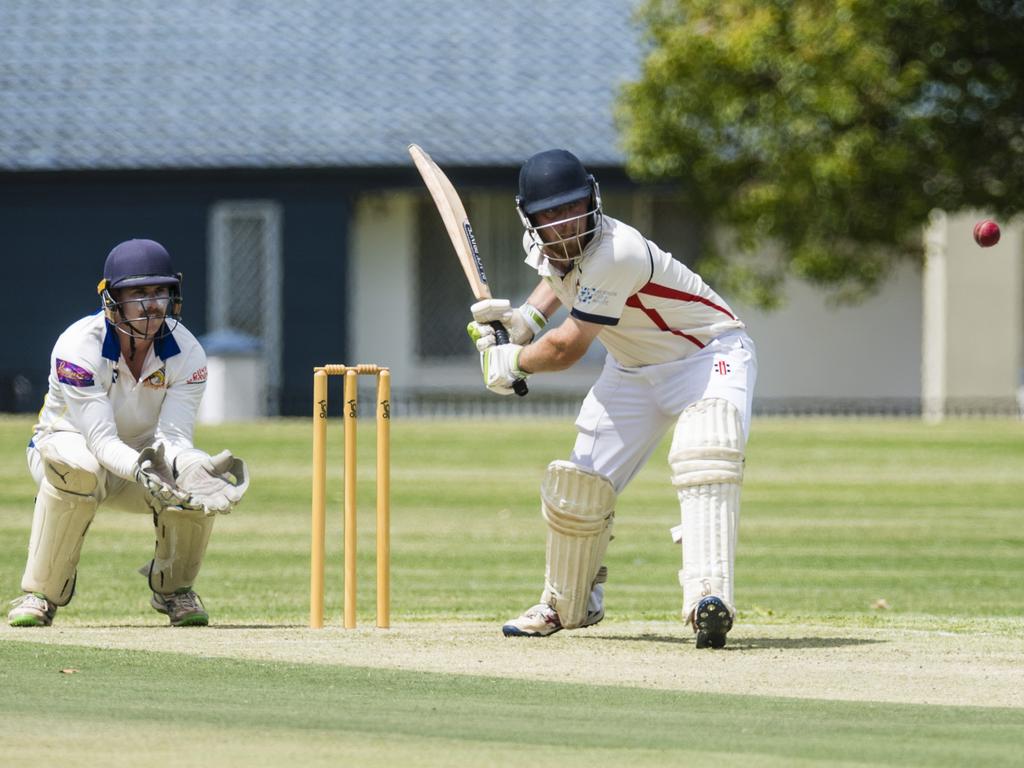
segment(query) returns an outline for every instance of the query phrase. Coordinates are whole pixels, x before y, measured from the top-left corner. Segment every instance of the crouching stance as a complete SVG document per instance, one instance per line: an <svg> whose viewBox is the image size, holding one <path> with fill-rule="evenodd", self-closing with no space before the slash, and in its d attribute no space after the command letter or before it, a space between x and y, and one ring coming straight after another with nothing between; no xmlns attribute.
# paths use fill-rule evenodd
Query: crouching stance
<svg viewBox="0 0 1024 768"><path fill-rule="evenodd" d="M249 485L245 463L226 451L212 457L192 445L193 424L206 382L206 359L200 344L179 321L181 306L181 275L173 271L167 250L152 240L129 240L115 247L107 258L100 287L101 311L74 323L58 338L51 355L48 393L27 451L29 470L38 487L22 588L24 594L13 601L8 620L13 627L50 626L59 607L66 606L76 593L79 560L85 536L99 508L106 507L145 514L153 521L156 543L154 557L140 569L152 590L151 605L177 626L208 624L208 614L192 587L199 573L216 514L231 512Z"/></svg>
<svg viewBox="0 0 1024 768"><path fill-rule="evenodd" d="M541 487L541 511L547 526L546 582L539 603L503 626L505 636L548 636L560 630L591 626L605 618L604 593L608 573L602 562L610 540L616 500L671 428L675 433L669 460L683 520L672 534L683 546L683 618L693 627L698 648L722 648L735 617L733 577L744 453L757 366L753 342L728 304L696 274L634 228L603 214L598 184L573 154L555 148L530 157L520 170L517 206L525 231L523 243L527 264L537 271L541 281L523 304L515 309L508 300L492 299L474 303L469 332L480 354L485 385L498 395L512 395L516 381L533 374L567 369L582 358L596 338L608 350L604 368L583 403L576 422L577 438L569 460L550 464ZM490 324L498 321L508 329L511 343L498 345ZM570 311L560 326L545 331L548 319L562 305Z"/></svg>

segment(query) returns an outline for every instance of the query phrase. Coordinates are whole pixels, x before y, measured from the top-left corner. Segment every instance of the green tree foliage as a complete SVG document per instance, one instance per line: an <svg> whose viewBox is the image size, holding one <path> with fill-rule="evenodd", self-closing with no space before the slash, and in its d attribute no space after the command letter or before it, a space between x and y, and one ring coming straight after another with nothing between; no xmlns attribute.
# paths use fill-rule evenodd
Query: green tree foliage
<svg viewBox="0 0 1024 768"><path fill-rule="evenodd" d="M618 111L630 170L637 178L679 184L687 206L705 224L704 258L699 268L749 301L769 307L777 300L780 280L788 272L829 289L838 300L855 300L880 285L898 259L922 259L921 230L931 210L977 208L1005 217L1024 209L1024 0L648 0L639 11L650 45L639 81L624 87ZM709 237L712 230L735 233L728 243ZM777 257L750 257L768 243Z"/></svg>

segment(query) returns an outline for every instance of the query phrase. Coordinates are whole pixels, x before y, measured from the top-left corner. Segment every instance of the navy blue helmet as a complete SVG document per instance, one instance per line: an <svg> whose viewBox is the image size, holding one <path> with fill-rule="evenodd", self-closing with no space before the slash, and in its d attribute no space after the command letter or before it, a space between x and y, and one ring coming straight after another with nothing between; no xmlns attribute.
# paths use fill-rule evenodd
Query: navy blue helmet
<svg viewBox="0 0 1024 768"><path fill-rule="evenodd" d="M164 247L155 241L147 239L132 239L119 244L112 249L105 262L103 275L104 289L119 288L142 285L171 285L180 287L181 275L174 271L170 255Z"/></svg>
<svg viewBox="0 0 1024 768"><path fill-rule="evenodd" d="M533 155L521 167L519 177L519 192L516 204L528 215L588 197L593 193L594 177L588 174L581 161L569 151L562 149L552 149Z"/></svg>
<svg viewBox="0 0 1024 768"><path fill-rule="evenodd" d="M181 283L182 275L174 270L171 258L166 248L156 241L145 239L132 239L120 243L111 250L106 259L102 278L98 286L103 310L109 322L123 332L136 337L151 336L147 331L139 332L136 326L127 322L124 311L125 301L120 300L116 294L119 290L141 286L168 286L169 300L164 319L176 324L180 318L182 303ZM174 329L164 324L158 335L165 335Z"/></svg>

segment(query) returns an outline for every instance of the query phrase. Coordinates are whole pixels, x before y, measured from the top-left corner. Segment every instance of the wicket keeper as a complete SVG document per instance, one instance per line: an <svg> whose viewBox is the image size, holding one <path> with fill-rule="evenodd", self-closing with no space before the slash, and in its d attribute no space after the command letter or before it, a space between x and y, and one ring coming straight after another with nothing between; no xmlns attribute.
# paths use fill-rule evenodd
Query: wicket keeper
<svg viewBox="0 0 1024 768"><path fill-rule="evenodd" d="M193 586L201 567L216 514L228 513L238 504L249 484L245 463L226 450L213 457L193 446L193 428L207 377L206 356L198 341L180 322L182 303L181 279L166 249L154 240L134 239L120 243L108 254L99 286L101 310L72 324L58 338L50 356L49 389L27 450L28 469L38 487L22 589L24 594L13 601L8 620L15 627L50 626L58 607L66 606L75 594L79 558L85 536L99 506L151 514L156 541L154 557L140 569L152 592L151 607L168 616L171 626L207 626L209 617Z"/></svg>
<svg viewBox="0 0 1024 768"><path fill-rule="evenodd" d="M755 347L734 310L696 274L634 228L603 213L598 183L573 154L560 148L532 155L521 168L516 205L525 230L523 241L527 264L538 272L541 280L522 307L512 308L508 300L487 300L474 303L469 331L478 348L486 387L507 396L516 381L533 374L567 369L581 359L596 338L608 350L603 371L585 399L576 421L577 437L568 461L552 461L541 484L541 513L547 524L546 575L540 602L503 626L505 636L548 636L560 630L594 625L604 618L604 556L611 537L616 499L644 464L668 429L674 429L668 464L681 509L681 524L671 530L674 541L682 541L682 617L696 632L696 648L723 648L735 615L733 574L746 443L757 367ZM539 335L560 304L569 309L569 316L557 327ZM499 321L509 329L511 343L498 346L489 322Z"/></svg>

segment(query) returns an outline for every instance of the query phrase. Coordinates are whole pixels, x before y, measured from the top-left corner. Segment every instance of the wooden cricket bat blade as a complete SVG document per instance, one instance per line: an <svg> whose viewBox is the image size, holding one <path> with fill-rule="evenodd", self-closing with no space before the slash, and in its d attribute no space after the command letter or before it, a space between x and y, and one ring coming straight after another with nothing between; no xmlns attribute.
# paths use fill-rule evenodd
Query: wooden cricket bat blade
<svg viewBox="0 0 1024 768"><path fill-rule="evenodd" d="M474 296L478 301L492 298L486 275L469 219L460 197L448 178L427 152L413 142L408 147L409 153L437 208ZM498 344L509 344L508 332L498 321L490 324L495 332L495 339ZM525 380L516 380L512 389L521 397L529 392Z"/></svg>

